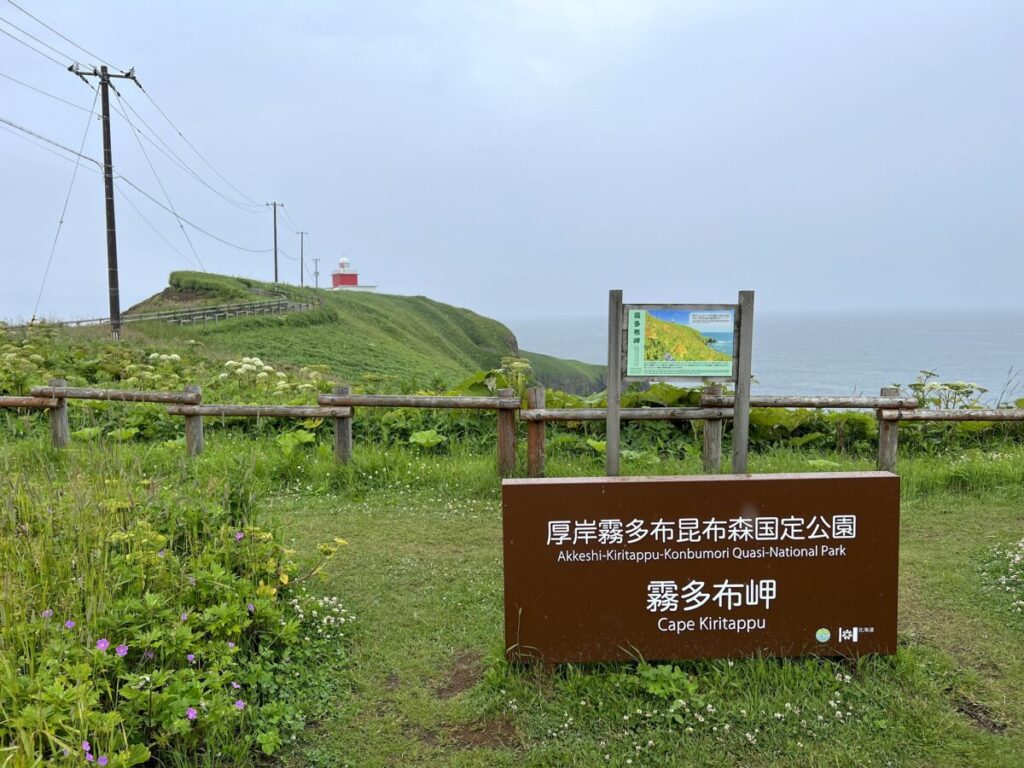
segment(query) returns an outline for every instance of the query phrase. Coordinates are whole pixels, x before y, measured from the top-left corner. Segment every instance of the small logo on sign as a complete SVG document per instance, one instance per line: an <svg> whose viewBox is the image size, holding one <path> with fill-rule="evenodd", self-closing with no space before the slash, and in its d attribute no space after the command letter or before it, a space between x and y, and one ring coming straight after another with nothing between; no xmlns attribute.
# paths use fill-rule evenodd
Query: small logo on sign
<svg viewBox="0 0 1024 768"><path fill-rule="evenodd" d="M826 643L831 637L831 633L829 629L823 627L818 629L815 634L816 640L820 643Z"/></svg>

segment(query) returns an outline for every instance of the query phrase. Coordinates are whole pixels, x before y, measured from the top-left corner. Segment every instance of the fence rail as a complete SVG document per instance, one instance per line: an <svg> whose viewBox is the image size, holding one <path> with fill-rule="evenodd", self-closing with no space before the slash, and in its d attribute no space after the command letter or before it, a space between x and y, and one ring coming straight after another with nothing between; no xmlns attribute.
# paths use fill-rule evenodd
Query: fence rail
<svg viewBox="0 0 1024 768"><path fill-rule="evenodd" d="M750 397L750 407L764 407L826 409L914 409L920 405L917 398L908 396L790 396L763 395ZM706 407L734 407L734 396L704 394L701 399L701 404Z"/></svg>
<svg viewBox="0 0 1024 768"><path fill-rule="evenodd" d="M509 409L514 410L520 408L520 399L513 395L492 397L482 396L436 396L414 395L367 395L349 394L341 395L335 394L318 396L318 401L321 405L338 406L389 407L433 408L444 409L471 409L492 410Z"/></svg>
<svg viewBox="0 0 1024 768"><path fill-rule="evenodd" d="M492 410L496 412L498 472L503 477L515 475L517 448L517 417L527 425L527 476L536 477L544 475L546 460L546 424L552 422L604 421L607 413L606 408L546 409L544 387L528 388L526 409L513 389L504 389L491 396L371 395L352 394L349 386L336 387L332 393L318 396L318 406L235 404L203 404L201 389L193 384L178 392L69 387L63 379L53 379L48 386L32 387L29 396L0 396L0 409L48 410L53 446L60 448L69 444L68 400L91 400L165 404L169 415L184 417L187 454L194 457L204 450L203 417L238 418L328 418L334 421L334 455L339 462L349 462L352 452L352 425L355 409L371 407ZM989 422L1024 422L1024 409L921 409L916 398L901 395L896 387L886 387L878 397L752 396L753 407L825 409L873 409L879 422L878 469L895 471L898 440L898 423L904 421ZM703 420L703 463L706 473L720 473L725 420L734 418L733 398L722 394L720 385L710 385L701 397L701 407L650 407L621 409L620 418L624 420Z"/></svg>
<svg viewBox="0 0 1024 768"><path fill-rule="evenodd" d="M322 298L312 302L293 302L285 298L269 301L249 302L215 305L179 310L170 310L154 312L125 314L121 316L121 323L144 322L169 322L181 325L202 322L214 322L232 317L271 314L299 311L306 311L324 306ZM21 331L44 325L54 325L62 327L85 327L109 324L110 318L92 318L88 319L44 323L5 326L5 330L14 331Z"/></svg>

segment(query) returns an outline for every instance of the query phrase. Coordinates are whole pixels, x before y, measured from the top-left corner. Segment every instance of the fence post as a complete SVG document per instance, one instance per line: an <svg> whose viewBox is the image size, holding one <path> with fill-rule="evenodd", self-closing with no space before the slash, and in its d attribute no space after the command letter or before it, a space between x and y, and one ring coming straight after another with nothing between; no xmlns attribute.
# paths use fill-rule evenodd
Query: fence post
<svg viewBox="0 0 1024 768"><path fill-rule="evenodd" d="M334 417L334 454L337 461L342 464L350 462L352 451L352 416L344 417ZM351 386L343 385L333 388L333 394L342 395L351 394ZM349 411L354 414L354 408Z"/></svg>
<svg viewBox="0 0 1024 768"><path fill-rule="evenodd" d="M516 409L499 408L497 412L497 427L498 469L500 477L511 477L515 474L516 460ZM509 388L497 390L497 396L504 398L516 397L516 390Z"/></svg>
<svg viewBox="0 0 1024 768"><path fill-rule="evenodd" d="M56 406L49 410L52 444L54 448L64 448L70 442L67 403L66 398L56 398ZM63 379L53 379L48 382L50 387L67 387L67 381Z"/></svg>
<svg viewBox="0 0 1024 768"><path fill-rule="evenodd" d="M546 438L546 421L530 421L527 425L527 477L541 477L545 474L546 454L545 442ZM536 386L527 389L527 404L529 409L545 409L545 386Z"/></svg>
<svg viewBox="0 0 1024 768"><path fill-rule="evenodd" d="M189 458L201 454L204 448L204 429L202 415L188 415L184 417L185 423L185 432L186 454ZM198 385L187 385L184 390L186 394L198 394L197 405L201 402L201 387Z"/></svg>
<svg viewBox="0 0 1024 768"><path fill-rule="evenodd" d="M706 473L715 474L721 472L722 443L724 428L724 421L720 418L706 419L703 426L703 443L702 447L703 467ZM723 392L722 386L718 384L711 384L704 389L704 393L710 396L721 396Z"/></svg>
<svg viewBox="0 0 1024 768"><path fill-rule="evenodd" d="M877 413L879 420L879 441L877 466L879 470L891 472L895 472L897 455L898 437L898 420L881 420L881 408ZM879 393L884 397L894 397L900 395L900 389L896 387L883 387Z"/></svg>

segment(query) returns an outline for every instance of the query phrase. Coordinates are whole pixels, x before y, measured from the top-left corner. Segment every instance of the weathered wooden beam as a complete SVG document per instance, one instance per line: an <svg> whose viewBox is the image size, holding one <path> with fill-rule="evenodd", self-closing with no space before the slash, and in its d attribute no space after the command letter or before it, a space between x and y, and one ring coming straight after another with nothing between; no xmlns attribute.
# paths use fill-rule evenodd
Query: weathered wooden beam
<svg viewBox="0 0 1024 768"><path fill-rule="evenodd" d="M527 421L527 477L540 477L544 476L546 465L546 422L541 420ZM527 404L530 409L543 411L545 407L545 387L537 386L527 389Z"/></svg>
<svg viewBox="0 0 1024 768"><path fill-rule="evenodd" d="M739 291L738 304L739 323L736 335L738 347L735 360L735 372L736 376L734 413L732 425L732 472L738 474L747 474L748 468L750 405L752 370L752 358L754 291Z"/></svg>
<svg viewBox="0 0 1024 768"><path fill-rule="evenodd" d="M703 468L706 473L719 473L721 469L722 447L724 428L724 422L722 418L710 418L704 420L702 450ZM722 386L718 384L713 384L706 387L705 394L720 395L722 391Z"/></svg>
<svg viewBox="0 0 1024 768"><path fill-rule="evenodd" d="M61 386L62 387L48 386L44 387L34 387L30 391L33 396L48 398L83 399L95 400L185 404L197 404L201 402L201 396L194 393L180 392L150 391L86 388Z"/></svg>
<svg viewBox="0 0 1024 768"><path fill-rule="evenodd" d="M909 409L918 407L918 401L915 397L907 396L879 397L844 396L785 396L755 395L750 398L751 407L810 408L822 408L851 409L858 408L871 409L886 408ZM717 396L706 393L701 397L701 405L708 407L733 407L735 398L731 395Z"/></svg>
<svg viewBox="0 0 1024 768"><path fill-rule="evenodd" d="M608 331L608 343L606 401L607 408L603 410L606 423L606 450L605 455L606 475L611 477L618 476L620 471L621 445L621 409L622 369L621 356L624 332L623 293L621 289L609 290Z"/></svg>
<svg viewBox="0 0 1024 768"><path fill-rule="evenodd" d="M939 421L962 422L983 422L1024 421L1024 409L1012 408L1014 409L945 409L923 410L881 410L878 417L884 421Z"/></svg>
<svg viewBox="0 0 1024 768"><path fill-rule="evenodd" d="M185 415L185 430L186 450L187 456L192 457L202 453L204 446L204 436L202 416L199 412L194 414ZM194 394L201 400L201 388L197 385L188 385L185 389L185 393Z"/></svg>
<svg viewBox="0 0 1024 768"><path fill-rule="evenodd" d="M185 416L253 417L274 418L339 418L351 415L351 409L346 407L300 406L268 405L255 405L206 404L202 405L169 405L167 411L170 415Z"/></svg>
<svg viewBox="0 0 1024 768"><path fill-rule="evenodd" d="M879 441L877 463L878 470L894 472L896 467L898 444L898 421L881 421L881 411L879 411ZM890 398L899 394L899 389L894 387L886 387L881 389L880 393L883 397Z"/></svg>
<svg viewBox="0 0 1024 768"><path fill-rule="evenodd" d="M0 396L0 408L21 409L31 409L38 410L54 408L58 406L59 402L57 399L36 397L12 396Z"/></svg>
<svg viewBox="0 0 1024 768"><path fill-rule="evenodd" d="M734 414L732 408L698 408L652 407L650 408L628 408L620 409L620 420L691 420L732 418ZM581 409L529 409L520 411L520 417L526 422L547 421L596 421L605 420L607 411L603 408L585 408Z"/></svg>
<svg viewBox="0 0 1024 768"><path fill-rule="evenodd" d="M57 398L57 405L49 410L49 415L51 431L51 438L53 447L58 449L66 447L70 441L70 437L67 404L65 399ZM58 391L66 385L66 379L52 379L49 386Z"/></svg>
<svg viewBox="0 0 1024 768"><path fill-rule="evenodd" d="M328 394L318 396L318 404L325 406L350 406L427 408L484 409L496 410L507 409L514 410L519 408L520 402L516 397L464 396L387 395L351 394L344 395Z"/></svg>
<svg viewBox="0 0 1024 768"><path fill-rule="evenodd" d="M344 415L334 416L334 454L337 461L343 464L350 462L352 451L352 408L344 408L348 413ZM351 395L351 386L343 385L332 389L335 395Z"/></svg>
<svg viewBox="0 0 1024 768"><path fill-rule="evenodd" d="M517 437L516 410L504 408L497 412L497 447L499 476L504 478L511 477L515 475L517 453L516 442ZM514 389L507 388L498 390L499 397L506 399L514 398L517 406L520 402Z"/></svg>

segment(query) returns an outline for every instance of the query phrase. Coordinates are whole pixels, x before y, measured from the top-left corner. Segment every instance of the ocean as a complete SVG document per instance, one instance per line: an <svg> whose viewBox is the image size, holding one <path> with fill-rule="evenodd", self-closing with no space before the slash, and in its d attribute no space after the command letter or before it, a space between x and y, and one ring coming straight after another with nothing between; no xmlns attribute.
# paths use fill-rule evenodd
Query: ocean
<svg viewBox="0 0 1024 768"><path fill-rule="evenodd" d="M761 313L755 317L753 357L754 392L760 394L825 395L878 395L880 387L913 382L922 370L934 371L940 381L967 381L986 387L986 403L1024 398L1024 311L987 311L953 310L944 312L860 313ZM606 364L607 319L599 318L523 318L503 321L514 331L522 349L599 364Z"/></svg>

